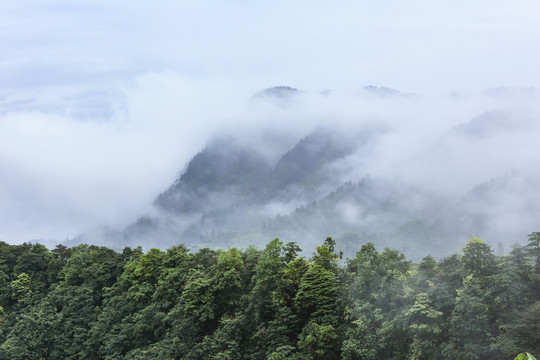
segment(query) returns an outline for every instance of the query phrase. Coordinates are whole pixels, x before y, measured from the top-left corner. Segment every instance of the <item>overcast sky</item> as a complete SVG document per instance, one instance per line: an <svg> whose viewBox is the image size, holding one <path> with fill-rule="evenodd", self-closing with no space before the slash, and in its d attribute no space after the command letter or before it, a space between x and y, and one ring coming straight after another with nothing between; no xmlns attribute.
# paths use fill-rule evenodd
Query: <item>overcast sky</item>
<svg viewBox="0 0 540 360"><path fill-rule="evenodd" d="M323 111L327 118L359 115L352 97L365 85L387 86L430 99L446 96L452 92L474 96L491 87L534 87L540 85L540 4L537 0L369 1L348 0L324 1L283 1L215 0L140 2L123 0L29 1L4 0L0 2L0 241L17 242L39 238L64 239L105 221L125 223L140 215L214 132L224 128L253 126L253 122L276 122L280 126L293 126L278 120L280 114L249 110L248 100L255 91L277 85L289 85L313 94L328 89L345 97L331 105L312 108L310 101L294 114L306 124ZM476 105L441 110L448 124L462 122L475 115ZM434 113L437 101L423 108L421 118ZM419 109L416 105L406 110L411 113Z"/></svg>

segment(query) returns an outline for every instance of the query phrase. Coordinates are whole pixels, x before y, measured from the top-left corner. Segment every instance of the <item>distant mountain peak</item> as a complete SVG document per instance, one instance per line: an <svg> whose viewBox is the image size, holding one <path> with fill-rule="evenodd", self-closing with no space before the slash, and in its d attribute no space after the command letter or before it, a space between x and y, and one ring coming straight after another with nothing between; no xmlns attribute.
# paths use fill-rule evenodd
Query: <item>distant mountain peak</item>
<svg viewBox="0 0 540 360"><path fill-rule="evenodd" d="M297 89L289 86L277 86L273 87L267 88L259 92L255 95L256 98L265 97L284 98L288 98L295 95L300 93L301 92Z"/></svg>
<svg viewBox="0 0 540 360"><path fill-rule="evenodd" d="M252 99L258 101L268 102L278 106L284 108L288 107L291 103L293 99L301 93L298 89L288 86L274 86L276 87L271 87L258 92L254 95Z"/></svg>
<svg viewBox="0 0 540 360"><path fill-rule="evenodd" d="M450 129L449 134L454 135L464 135L474 139L479 139L502 133L508 134L513 132L528 131L534 126L534 121L528 113L505 110L492 110L475 117L466 123L460 124Z"/></svg>
<svg viewBox="0 0 540 360"><path fill-rule="evenodd" d="M165 192L159 195L155 202L160 208L175 212L205 211L205 202L208 198L208 193L228 192L235 189L241 192L249 193L252 187L259 183L261 178L267 171L269 166L263 156L253 149L245 148L232 138L218 138L213 140L189 162L185 171Z"/></svg>
<svg viewBox="0 0 540 360"><path fill-rule="evenodd" d="M371 95L372 95L383 98L404 97L410 97L415 95L411 93L404 93L398 90L392 88L380 86L369 85L364 87L363 86L363 91Z"/></svg>

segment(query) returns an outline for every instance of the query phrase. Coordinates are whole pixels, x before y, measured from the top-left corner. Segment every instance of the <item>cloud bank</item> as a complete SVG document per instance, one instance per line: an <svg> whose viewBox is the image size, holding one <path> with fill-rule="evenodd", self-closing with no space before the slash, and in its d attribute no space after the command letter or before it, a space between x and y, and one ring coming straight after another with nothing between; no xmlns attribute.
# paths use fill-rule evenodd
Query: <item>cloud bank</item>
<svg viewBox="0 0 540 360"><path fill-rule="evenodd" d="M392 130L374 146L368 158L363 154L341 165L360 177L365 171L456 191L499 174L504 168L531 168L537 159L537 91L532 88L540 82L540 53L532 46L540 41L540 7L535 0L509 3L501 1L457 2L437 4L426 1L400 2L396 0L384 3L279 1L267 4L248 1L162 2L150 5L125 1L31 2L3 1L0 9L0 241L15 242L38 238L63 240L100 223L128 223L148 209L154 198L178 176L185 163L217 133L229 132L243 135L244 142L255 141L261 129L276 128L289 135L289 143L314 127L324 125L341 127L382 126ZM530 122L514 131L491 135L488 146L445 135L449 128L496 109L510 110ZM304 91L287 108L251 99L256 92L273 85L291 85ZM393 87L416 96L386 98L364 92L362 87L371 84ZM511 88L484 94L481 90L505 85Z"/></svg>

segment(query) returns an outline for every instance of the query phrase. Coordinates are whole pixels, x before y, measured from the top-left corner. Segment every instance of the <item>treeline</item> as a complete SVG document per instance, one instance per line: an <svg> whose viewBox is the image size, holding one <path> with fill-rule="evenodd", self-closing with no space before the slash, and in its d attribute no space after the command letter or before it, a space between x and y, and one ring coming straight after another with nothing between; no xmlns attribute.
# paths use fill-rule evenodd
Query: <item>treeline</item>
<svg viewBox="0 0 540 360"><path fill-rule="evenodd" d="M295 244L272 240L262 251L255 248L220 250L202 249L192 254L182 244L163 251L125 248L121 253L104 247L81 245L70 248L60 245L51 251L39 244L10 245L0 242L0 359L297 359L512 359L523 350L540 356L540 233L532 233L525 247L516 247L506 256L496 257L488 245L476 238L471 239L461 252L439 260L427 255L420 263L412 263L397 251L388 249L378 252L372 243L364 244L353 259L341 259L331 238L327 238L308 259L300 255L301 249Z"/></svg>

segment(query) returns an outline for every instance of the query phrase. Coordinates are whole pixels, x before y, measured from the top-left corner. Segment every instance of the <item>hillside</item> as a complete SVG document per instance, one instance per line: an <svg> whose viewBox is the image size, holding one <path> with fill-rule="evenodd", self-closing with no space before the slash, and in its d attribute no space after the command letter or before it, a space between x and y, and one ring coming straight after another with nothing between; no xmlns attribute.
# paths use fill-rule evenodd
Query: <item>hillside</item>
<svg viewBox="0 0 540 360"><path fill-rule="evenodd" d="M347 129L321 127L310 131L280 153L270 139L279 139L280 133L258 135L250 141L231 135L215 137L191 159L175 181L156 198L153 210L125 229L111 228L82 234L75 242L99 242L123 245L169 246L180 242L195 248L208 246L213 248L234 246L245 247L254 242L263 244L270 238L279 237L285 241L297 241L303 246L315 246L321 237L332 236L337 240L337 247L352 256L354 247L370 241L380 246L393 247L416 259L425 250L436 256L443 256L462 244L469 235L483 236L494 246L501 242L506 249L540 224L534 214L540 212L538 186L540 177L532 168L514 167L515 159L499 164L483 163L485 157L500 149L502 139L511 144L514 138L533 129L536 123L533 117L521 112L503 111L489 111L441 133L436 142L426 145L424 152L416 155L424 168L415 169L419 163L402 164L402 173L372 175L369 171L378 169L376 160L382 150L388 156L398 156L381 147L394 134L383 125L358 127ZM297 90L284 87L256 95L283 98L296 97ZM463 169L469 173L448 172L452 168L475 163L488 171L482 172L473 167ZM268 149L273 149L274 155L268 156ZM385 94L394 92L383 89Z"/></svg>

